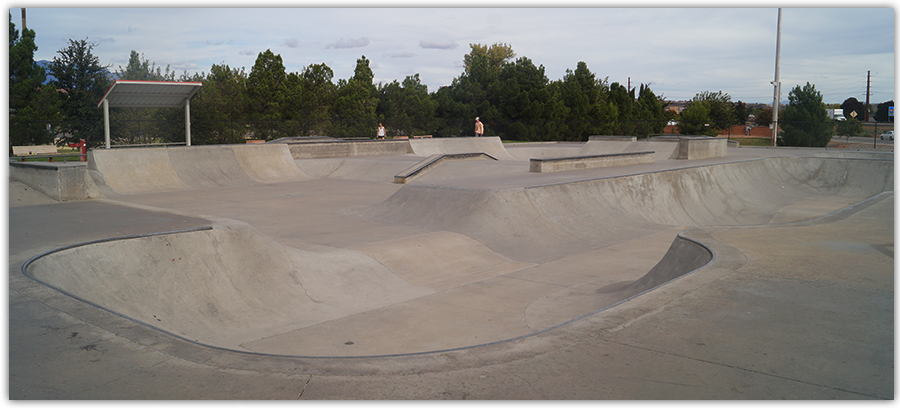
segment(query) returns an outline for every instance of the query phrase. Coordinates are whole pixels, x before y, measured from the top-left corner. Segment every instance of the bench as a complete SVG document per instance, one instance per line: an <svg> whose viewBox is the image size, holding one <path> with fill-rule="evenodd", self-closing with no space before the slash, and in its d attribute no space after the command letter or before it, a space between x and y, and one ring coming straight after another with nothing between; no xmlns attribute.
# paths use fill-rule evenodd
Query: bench
<svg viewBox="0 0 900 419"><path fill-rule="evenodd" d="M49 157L51 162L53 161L53 157L59 154L55 145L39 145L35 146L13 146L13 154L17 157L23 157L20 161L25 161L24 156Z"/></svg>

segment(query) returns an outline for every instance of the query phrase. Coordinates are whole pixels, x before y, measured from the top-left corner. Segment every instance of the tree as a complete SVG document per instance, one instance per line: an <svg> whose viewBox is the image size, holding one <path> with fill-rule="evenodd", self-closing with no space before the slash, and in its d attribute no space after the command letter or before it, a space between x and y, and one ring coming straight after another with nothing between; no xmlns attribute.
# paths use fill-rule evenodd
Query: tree
<svg viewBox="0 0 900 419"><path fill-rule="evenodd" d="M490 46L478 44L470 44L471 52L463 57L464 67L467 72L470 70L475 56L481 56L486 58L488 67L500 68L504 64L515 58L516 55L511 46L504 43L495 43Z"/></svg>
<svg viewBox="0 0 900 419"><path fill-rule="evenodd" d="M301 98L299 102L297 116L304 119L300 132L306 135L324 135L330 128L330 120L331 110L336 93L336 87L332 81L333 77L333 72L325 63L310 65L304 68L300 75L301 93Z"/></svg>
<svg viewBox="0 0 900 419"><path fill-rule="evenodd" d="M124 69L119 65L118 77L122 80L136 80L159 81L175 81L175 76L174 71L170 71L170 66L166 67L165 72L159 67L145 58L144 55L132 50L130 54L129 62Z"/></svg>
<svg viewBox="0 0 900 419"><path fill-rule="evenodd" d="M377 113L379 119L385 120L388 131L395 132L399 135L406 135L423 134L430 131L427 125L427 119L433 118L437 104L434 98L428 94L427 86L421 83L420 75L416 74L411 76L407 76L401 84L396 81L386 84L379 84Z"/></svg>
<svg viewBox="0 0 900 419"><path fill-rule="evenodd" d="M192 143L201 144L207 144L243 142L245 126L243 119L246 106L246 85L247 75L244 68L232 68L225 64L217 65L213 64L209 74L202 78L203 86L191 100L192 128Z"/></svg>
<svg viewBox="0 0 900 419"><path fill-rule="evenodd" d="M254 120L265 119L282 119L282 108L281 104L284 97L284 82L286 78L285 68L281 57L271 52L271 49L259 54L247 79L247 102L249 118Z"/></svg>
<svg viewBox="0 0 900 419"><path fill-rule="evenodd" d="M833 123L826 112L821 93L815 90L815 86L808 82L804 87L797 86L788 94L789 102L783 112L783 118L780 118L780 127L783 131L780 145L800 147L826 147L832 136L833 130Z"/></svg>
<svg viewBox="0 0 900 419"><path fill-rule="evenodd" d="M374 74L369 67L369 60L363 55L358 61L353 77L347 80L338 80L337 93L332 110L334 117L341 120L341 125L337 135L344 136L370 137L374 135L374 124L377 116L376 111L378 101L377 94L377 89L372 83Z"/></svg>
<svg viewBox="0 0 900 419"><path fill-rule="evenodd" d="M710 107L709 103L702 101L698 101L685 108L682 112L678 125L679 132L684 135L694 135L717 136L718 132L710 115Z"/></svg>
<svg viewBox="0 0 900 419"><path fill-rule="evenodd" d="M741 101L739 101L733 104L734 115L736 124L741 125L746 125L747 120L750 114L751 110L746 104Z"/></svg>
<svg viewBox="0 0 900 419"><path fill-rule="evenodd" d="M107 70L108 66L101 66L99 59L91 53L96 45L85 40L70 40L67 48L57 51L58 54L49 65L49 72L56 80L51 84L57 88L62 98L61 112L67 123L60 126L60 131L70 136L74 140L85 139L91 148L104 143L103 110L97 104L112 84L112 78Z"/></svg>
<svg viewBox="0 0 900 419"><path fill-rule="evenodd" d="M611 135L616 126L615 122L618 116L616 108L608 99L610 88L608 84L608 79L599 79L588 68L586 62L578 62L575 70L567 69L564 77L561 81L554 83L562 106L562 116L567 122L561 129L564 138L579 141L587 140L589 135Z"/></svg>
<svg viewBox="0 0 900 419"><path fill-rule="evenodd" d="M854 97L850 97L843 102L840 107L843 111L844 117L848 119L855 118L860 121L864 121L865 115L865 104L860 102ZM851 116L855 113L855 116Z"/></svg>
<svg viewBox="0 0 900 419"><path fill-rule="evenodd" d="M551 93L543 65L538 68L528 57L522 57L511 63L504 65L499 76L499 96L497 100L497 106L502 122L497 125L497 134L513 140L526 141L536 141L549 134L540 128L544 125L538 122L545 118L547 106L551 101Z"/></svg>
<svg viewBox="0 0 900 419"><path fill-rule="evenodd" d="M849 137L859 134L863 132L862 122L854 118L850 118L842 121L835 121L835 134L839 137L847 137L849 140Z"/></svg>
<svg viewBox="0 0 900 419"><path fill-rule="evenodd" d="M758 126L767 126L773 123L773 110L770 108L764 108L757 111L756 115L755 124Z"/></svg>
<svg viewBox="0 0 900 419"><path fill-rule="evenodd" d="M633 135L636 128L634 89L629 90L618 82L614 82L609 86L608 102L616 111L616 118L614 119L612 135Z"/></svg>
<svg viewBox="0 0 900 419"><path fill-rule="evenodd" d="M59 118L59 101L54 88L43 85L47 75L43 68L34 62L33 55L38 48L35 43L35 31L23 28L21 39L10 14L9 63L9 135L10 145L47 144L54 142L53 129L47 129L47 121Z"/></svg>
<svg viewBox="0 0 900 419"><path fill-rule="evenodd" d="M735 117L734 106L729 95L720 91L716 92L705 91L696 95L692 100L692 103L697 102L703 102L707 104L709 108L709 115L712 120L712 125L717 131L726 130L735 125L736 119Z"/></svg>
<svg viewBox="0 0 900 419"><path fill-rule="evenodd" d="M649 137L649 134L662 133L668 120L665 114L666 101L661 97L656 96L649 87L641 84L634 114L636 119L635 130L632 134L639 137Z"/></svg>
<svg viewBox="0 0 900 419"><path fill-rule="evenodd" d="M889 110L894 106L894 102L891 100L877 105L877 109L874 117L875 121L880 122L894 122L894 117L889 114Z"/></svg>

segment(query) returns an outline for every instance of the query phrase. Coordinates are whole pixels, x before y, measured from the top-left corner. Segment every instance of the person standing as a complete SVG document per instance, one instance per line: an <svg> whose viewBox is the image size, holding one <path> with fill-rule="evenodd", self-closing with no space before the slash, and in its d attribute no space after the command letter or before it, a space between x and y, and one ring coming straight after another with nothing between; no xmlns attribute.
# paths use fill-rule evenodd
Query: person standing
<svg viewBox="0 0 900 419"><path fill-rule="evenodd" d="M377 129L377 139L385 139L385 129L382 124L383 123L379 123L379 125Z"/></svg>
<svg viewBox="0 0 900 419"><path fill-rule="evenodd" d="M482 122L480 121L480 117L476 117L475 128L475 136L480 138L483 134L484 130Z"/></svg>

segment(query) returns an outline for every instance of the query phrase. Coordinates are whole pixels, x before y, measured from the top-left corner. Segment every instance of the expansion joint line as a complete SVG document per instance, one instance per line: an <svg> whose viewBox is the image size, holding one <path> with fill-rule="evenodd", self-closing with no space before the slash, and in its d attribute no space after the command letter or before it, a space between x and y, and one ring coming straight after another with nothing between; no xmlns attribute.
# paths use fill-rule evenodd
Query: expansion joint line
<svg viewBox="0 0 900 419"><path fill-rule="evenodd" d="M817 387L869 397L884 400L890 400L883 397L846 389L833 387L826 385L807 381L764 372L729 364L722 363L660 350L653 349L635 345L598 338L598 339L606 343L624 346L635 349L660 354L677 357L685 359L723 367L740 370L754 374L758 374L774 378L786 380Z"/></svg>
<svg viewBox="0 0 900 419"><path fill-rule="evenodd" d="M305 390L313 377L313 375L310 375L308 379L306 381L303 387L300 391L298 395L297 400L301 399L302 396Z"/></svg>

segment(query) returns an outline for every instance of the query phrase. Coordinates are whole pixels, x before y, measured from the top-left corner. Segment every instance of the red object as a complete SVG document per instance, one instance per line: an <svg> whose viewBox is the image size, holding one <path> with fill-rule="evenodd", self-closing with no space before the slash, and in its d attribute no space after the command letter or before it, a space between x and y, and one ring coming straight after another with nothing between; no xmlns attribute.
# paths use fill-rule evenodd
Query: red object
<svg viewBox="0 0 900 419"><path fill-rule="evenodd" d="M71 147L76 148L80 148L80 161L85 162L86 162L86 148L87 150L86 142L83 138L80 142L76 143L68 143L68 146Z"/></svg>

